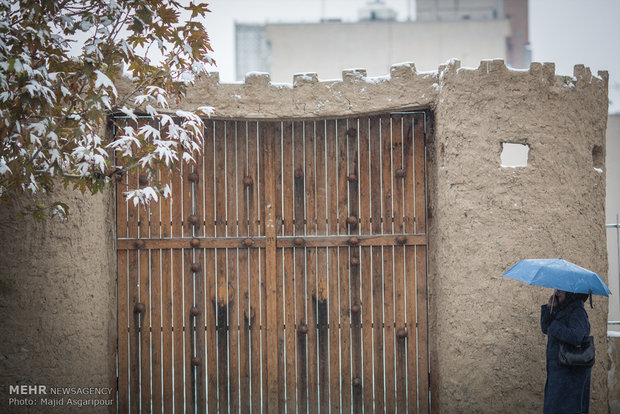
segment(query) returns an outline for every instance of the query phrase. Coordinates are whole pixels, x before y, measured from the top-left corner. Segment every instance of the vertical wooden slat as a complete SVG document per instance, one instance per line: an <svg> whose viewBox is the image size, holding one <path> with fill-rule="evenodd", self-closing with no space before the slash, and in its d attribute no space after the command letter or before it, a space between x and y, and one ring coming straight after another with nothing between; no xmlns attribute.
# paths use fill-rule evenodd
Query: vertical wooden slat
<svg viewBox="0 0 620 414"><path fill-rule="evenodd" d="M276 137L280 135L280 123L267 123L265 127L264 144L264 175L265 187L264 191L265 201L265 242L266 272L265 278L266 292L266 307L267 365L268 386L267 393L267 412L279 413L278 382L278 373L277 368L278 364L277 307L277 299L276 242L275 203L277 202L275 191L275 174L274 157Z"/></svg>
<svg viewBox="0 0 620 414"><path fill-rule="evenodd" d="M316 248L305 248L306 258L306 295L307 323L308 327L307 338L308 391L308 400L309 412L318 412L318 385L317 352L317 327L316 323L317 315L316 270ZM305 216L306 221L305 234L309 236L316 235L316 207L315 174L314 145L315 138L314 121L305 121L304 126L304 135L305 163L304 167L305 201Z"/></svg>
<svg viewBox="0 0 620 414"><path fill-rule="evenodd" d="M425 186L425 135L424 114L417 114L414 118L414 153L415 187L415 234L426 234L426 209Z"/></svg>
<svg viewBox="0 0 620 414"><path fill-rule="evenodd" d="M203 237L204 235L205 220L204 203L204 162L205 153L204 138L201 147L201 153L196 155L196 159L189 171L194 172L197 176L197 181L190 183L193 192L192 209L192 213L198 217L198 224L193 227L193 237ZM197 249L195 250L196 256L200 256L201 251Z"/></svg>
<svg viewBox="0 0 620 414"><path fill-rule="evenodd" d="M163 347L162 358L163 380L163 409L164 413L170 413L173 409L173 390L172 386L173 382L172 376L173 372L172 341L173 341L172 322L173 315L172 292L172 282L171 249L162 249L161 253L162 269L162 341ZM171 236L171 197L160 200L161 210L161 234L163 238L167 238ZM170 184L170 179L168 170L162 169L160 173L161 182Z"/></svg>
<svg viewBox="0 0 620 414"><path fill-rule="evenodd" d="M253 412L260 412L261 408L261 384L260 343L260 282L259 259L259 249L250 249L249 266L251 270L250 277L250 308L249 312L251 357L251 407ZM258 140L258 131L256 122L248 122L248 174L252 179L253 183L248 189L248 194L249 236L260 236L259 221L260 217L259 204L259 186L260 180L258 166L258 154L257 150Z"/></svg>
<svg viewBox="0 0 620 414"><path fill-rule="evenodd" d="M139 375L140 371L139 334L140 314L133 311L134 307L139 301L139 296L138 287L139 283L138 266L138 259L139 255L137 250L131 250L128 255L129 265L129 300L130 328L129 332L130 356L130 412L139 412L140 402L140 379ZM133 202L128 202L128 229L127 236L130 238L138 238L138 209ZM128 174L128 189L135 189L138 185L138 178L134 171Z"/></svg>
<svg viewBox="0 0 620 414"><path fill-rule="evenodd" d="M195 350L193 355L199 359L199 363L193 367L193 378L195 389L195 401L197 414L206 412L205 403L205 393L206 367L207 361L205 357L205 336L204 313L204 303L203 299L205 294L204 287L204 249L195 249L194 262L200 264L200 271L194 274L194 306L200 310L199 314L193 317L195 333Z"/></svg>
<svg viewBox="0 0 620 414"><path fill-rule="evenodd" d="M329 321L329 346L330 368L330 407L332 412L341 412L341 407L340 378L340 320L339 315L340 311L339 302L338 248L328 248L328 259L329 263L328 274L329 289L328 293ZM326 120L326 154L327 186L329 190L326 194L327 198L327 234L338 234L338 200L337 196L338 176L338 164L336 126L336 120Z"/></svg>
<svg viewBox="0 0 620 414"><path fill-rule="evenodd" d="M139 335L140 347L140 380L141 412L151 412L151 322L150 278L150 251L146 249L140 249L138 254L139 256L139 291L140 302L144 304L144 312L140 312L140 331ZM138 214L138 238L149 238L149 232L150 212L148 206L141 206L137 208ZM140 178L146 178L145 174L138 170L138 183L141 187Z"/></svg>
<svg viewBox="0 0 620 414"><path fill-rule="evenodd" d="M283 258L284 256L282 248L276 248L276 302L277 366L278 390L277 389L278 403L278 410L284 410L286 402L285 363L284 320L285 317L283 313L284 305L284 287ZM274 140L274 156L275 204L276 237L281 234L283 229L282 224L283 207L282 202L283 193L282 190L282 162L283 152L282 143L283 123L279 121Z"/></svg>
<svg viewBox="0 0 620 414"><path fill-rule="evenodd" d="M328 325L327 278L327 248L317 248L317 265L316 269L317 275L317 321L318 357L319 403L321 413L327 413L329 409L329 348ZM315 131L315 156L316 164L315 168L316 194L316 234L327 235L326 220L326 191L325 146L325 121L316 121Z"/></svg>
<svg viewBox="0 0 620 414"><path fill-rule="evenodd" d="M293 125L293 139L294 157L293 166L295 170L294 177L294 212L295 222L294 227L296 236L303 236L304 232L304 195L305 191L304 172L304 154L303 131L303 123L296 121ZM295 263L295 277L296 289L295 293L296 301L296 329L307 323L305 310L306 306L305 301L306 278L305 267L305 253L303 247L294 247ZM307 401L308 384L307 375L307 336L297 333L297 392L298 410L305 412L308 410Z"/></svg>
<svg viewBox="0 0 620 414"><path fill-rule="evenodd" d="M229 388L228 363L228 291L226 257L226 250L220 248L216 250L217 280L217 300L218 352L218 400L219 412L228 413ZM231 122L217 122L215 130L215 199L216 211L215 216L216 220L215 231L217 237L226 237L226 231L226 152L226 133L230 128Z"/></svg>
<svg viewBox="0 0 620 414"><path fill-rule="evenodd" d="M237 271L238 256L237 249L232 248L227 250L228 261L227 265L228 285L228 311L229 319L228 344L230 411L234 413L238 412L239 404L239 356L238 349L239 325ZM236 146L236 122L227 122L226 135L226 197L227 237L237 237L237 194L236 185L237 181Z"/></svg>
<svg viewBox="0 0 620 414"><path fill-rule="evenodd" d="M184 333L183 326L184 321L183 308L183 254L182 249L173 249L172 254L172 281L173 321L173 342L174 376L173 380L174 394L174 413L183 413L185 405L184 394L185 383L183 374L184 364L184 360L183 337ZM180 237L183 235L182 184L182 178L179 172L172 174L171 194L173 202L171 203L172 211L171 232L173 237Z"/></svg>
<svg viewBox="0 0 620 414"><path fill-rule="evenodd" d="M184 394L185 388L185 382L183 373L184 365L184 358L183 337L184 333L183 294L183 253L182 249L174 249L172 255L173 255L172 264L173 270L172 274L173 280L173 307L174 355L174 409L176 413L184 413L185 398Z"/></svg>
<svg viewBox="0 0 620 414"><path fill-rule="evenodd" d="M205 413L205 383L206 375L205 340L204 307L205 285L205 274L204 249L193 248L193 263L198 263L200 271L193 273L194 296L193 294L193 306L199 309L200 313L193 318L195 333L195 350L193 356L200 358L200 363L193 367L193 375L196 410L197 413ZM202 153L197 156L193 169L197 176L198 180L191 184L193 193L192 208L192 214L198 217L198 224L193 227L193 237L200 237L204 236L205 219L203 190L204 186L204 142L202 148Z"/></svg>
<svg viewBox="0 0 620 414"><path fill-rule="evenodd" d="M206 328L206 352L207 356L206 367L207 379L206 383L207 393L207 412L215 412L217 408L217 381L218 377L217 368L217 308L216 285L217 276L215 264L215 249L207 249L205 253L205 260L204 267L205 279L204 283L206 300L204 311L204 320ZM215 199L214 195L215 181L214 170L215 172L214 158L215 134L214 136L215 121L207 121L205 125L204 158L204 188L205 208L204 212L205 222L205 236L215 237Z"/></svg>
<svg viewBox="0 0 620 414"><path fill-rule="evenodd" d="M269 412L269 379L268 364L269 356L267 324L267 285L266 278L267 274L266 259L266 248L259 250L260 274L260 307L262 363L261 366L261 375L262 387L261 391L262 407L263 412ZM266 201L265 194L266 184L265 169L267 168L265 160L265 147L266 143L264 123L259 126L259 137L258 168L260 172L259 188L258 193L259 229L260 234L266 236Z"/></svg>
<svg viewBox="0 0 620 414"><path fill-rule="evenodd" d="M405 329L405 296L404 271L404 247L397 245L394 249L394 286L395 328L397 332L401 329ZM396 407L398 412L406 412L406 344L407 338L397 335L396 342ZM392 160L393 170L397 171L402 169L402 145L403 141L402 132L402 115L396 115L392 117L392 126L391 131L392 141ZM393 181L393 199L394 233L403 233L403 179L399 174L395 174ZM411 331L412 339L415 332Z"/></svg>
<svg viewBox="0 0 620 414"><path fill-rule="evenodd" d="M239 370L240 374L240 409L242 413L250 413L250 397L247 393L250 389L250 329L249 271L248 262L249 248L243 248L238 250L238 277L239 281L238 290L239 304L238 308L240 323L239 338L240 350L239 354L240 360ZM248 237L248 210L250 185L244 184L244 178L248 176L247 143L247 122L237 122L237 167L238 171L237 180L238 220L238 237Z"/></svg>
<svg viewBox="0 0 620 414"><path fill-rule="evenodd" d="M162 413L162 356L161 352L162 340L161 283L161 276L160 261L161 251L157 248L150 251L150 265L151 283L150 287L151 293L151 365L152 363L150 379L152 383L152 413ZM161 226L160 203L156 203L152 202L149 206L150 214L150 238L161 238Z"/></svg>
<svg viewBox="0 0 620 414"><path fill-rule="evenodd" d="M361 247L360 272L362 296L362 304L361 315L362 319L363 375L363 386L364 412L373 412L373 366L372 343L372 282L371 247ZM370 183L370 119L366 117L359 120L359 160L360 214L360 234L371 234Z"/></svg>
<svg viewBox="0 0 620 414"><path fill-rule="evenodd" d="M383 249L383 258L384 322L384 338L385 406L386 412L395 412L395 378L394 355L394 342L395 338L394 327L394 298L393 289L394 285L393 274L393 247L386 245ZM382 115L381 120L382 198L382 234L393 234L392 205L392 178L394 174L391 161L391 127L389 115Z"/></svg>
<svg viewBox="0 0 620 414"><path fill-rule="evenodd" d="M284 249L285 304L285 324L286 328L285 337L286 361L286 408L288 412L296 412L296 352L295 309L295 285L294 252L290 249ZM289 236L294 235L294 215L293 211L294 199L290 195L290 191L293 187L294 174L293 161L293 135L291 122L283 122L282 165L282 178L284 193L282 210L284 223L283 234Z"/></svg>
<svg viewBox="0 0 620 414"><path fill-rule="evenodd" d="M420 412L429 412L429 400L428 396L429 386L428 361L427 308L426 263L426 246L415 246L416 268L417 308L418 332L418 358L420 401ZM422 115L418 114L415 119L414 134L414 159L415 181L415 213L416 233L426 233L426 208L425 185L425 141L424 120Z"/></svg>
<svg viewBox="0 0 620 414"><path fill-rule="evenodd" d="M172 209L171 232L173 237L183 237L183 224L184 216L183 218L182 199L183 195L182 188L182 178L180 172L176 172L172 173L171 194L173 202L171 203Z"/></svg>
<svg viewBox="0 0 620 414"><path fill-rule="evenodd" d="M374 390L375 410L384 411L384 393L383 344L383 291L382 268L382 247L372 247L372 292L373 300L373 338L374 360ZM371 211L371 225L373 234L381 234L381 161L380 154L381 145L380 136L381 132L380 127L381 122L379 117L371 117L370 126L370 146L372 155L370 159Z"/></svg>
<svg viewBox="0 0 620 414"><path fill-rule="evenodd" d="M117 253L117 284L118 340L118 403L119 413L128 413L129 407L129 349L128 345L129 335L128 331L129 327L130 308L131 304L128 300L128 271L127 267L128 251L120 249ZM127 183L127 177L123 176L123 181L117 184L116 191L117 237L127 237L127 204L122 192L126 191Z"/></svg>
<svg viewBox="0 0 620 414"><path fill-rule="evenodd" d="M139 252L139 266L140 302L144 304L145 310L141 313L140 328L140 357L141 361L140 372L140 379L141 411L146 412L150 412L151 396L151 363L150 358L151 342L150 333L151 314L149 260L149 250L142 248ZM148 211L146 207L138 207L139 215L139 237L144 238L148 238L148 228L149 224Z"/></svg>
<svg viewBox="0 0 620 414"><path fill-rule="evenodd" d="M194 299L194 277L191 267L193 260L194 249L187 244L187 248L183 249L183 306L184 342L184 369L185 391L185 408L186 412L195 413L195 383L193 375L194 369L191 361L194 354L195 336L194 319L190 313L190 309L193 305ZM188 177L194 167L187 163L183 163L181 174L182 172L183 232L184 237L193 237L194 225L190 223L189 218L193 213L193 185Z"/></svg>
<svg viewBox="0 0 620 414"><path fill-rule="evenodd" d="M358 235L360 230L359 215L359 162L358 158L359 154L358 138L359 134L359 119L352 119L349 124L349 128L352 134L348 134L348 172L349 176L348 191L348 213L349 217L354 217L357 221L349 225L349 235ZM355 382L352 388L352 404L353 412L361 412L363 399L362 387L356 384L362 380L362 348L361 317L360 312L351 312L351 351L352 356L351 371L352 378ZM349 272L351 288L350 292L351 298L351 307L356 306L361 306L360 289L360 269L359 265L360 253L360 248L355 246L351 248ZM358 260L357 264L353 264L353 260Z"/></svg>
<svg viewBox="0 0 620 414"><path fill-rule="evenodd" d="M163 412L162 401L162 354L161 350L162 342L161 311L160 303L161 297L161 288L160 249L151 250L151 287L152 291L151 300L151 324L152 328L151 361L152 401L153 412L159 413Z"/></svg>
<svg viewBox="0 0 620 414"><path fill-rule="evenodd" d="M351 407L351 367L350 344L351 337L350 312L350 280L349 267L350 261L349 252L349 248L339 248L340 312L340 342L341 364L341 404L344 409ZM338 233L343 235L348 233L347 219L349 199L347 175L347 162L348 156L347 152L348 142L347 127L348 129L347 120L337 120L338 160Z"/></svg>
<svg viewBox="0 0 620 414"><path fill-rule="evenodd" d="M420 379L418 370L417 349L416 345L419 340L416 312L417 307L416 290L415 247L408 246L405 250L406 272L407 300L406 311L408 331L407 351L408 403L409 411L418 410L418 383ZM415 213L414 204L415 198L414 193L415 189L414 184L413 118L407 115L404 119L403 131L404 135L403 150L403 160L405 172L404 179L404 232L414 232L414 217Z"/></svg>
<svg viewBox="0 0 620 414"><path fill-rule="evenodd" d="M117 262L118 274L117 278L118 288L118 340L118 404L120 413L127 413L129 409L129 372L128 329L129 325L128 316L128 299L127 286L128 282L127 263L127 250L121 250L117 252Z"/></svg>

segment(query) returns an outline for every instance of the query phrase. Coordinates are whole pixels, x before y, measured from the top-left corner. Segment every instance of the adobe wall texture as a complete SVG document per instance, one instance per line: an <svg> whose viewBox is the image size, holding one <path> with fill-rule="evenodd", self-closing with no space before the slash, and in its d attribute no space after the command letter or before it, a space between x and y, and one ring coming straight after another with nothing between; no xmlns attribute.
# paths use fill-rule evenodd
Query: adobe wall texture
<svg viewBox="0 0 620 414"><path fill-rule="evenodd" d="M517 406L523 412L541 412L542 391L545 383L544 355L546 339L539 329L540 304L546 303L551 291L500 278L501 274L521 258L563 258L595 271L606 278L607 256L605 240L605 178L604 155L607 113L606 75L594 79L589 70L581 66L575 67L574 77L556 77L553 65L533 65L528 72L509 71L500 61L485 62L475 71L448 68L444 74L435 111L436 117L430 176L433 223L430 240L431 327L439 404L443 412L509 412ZM606 338L607 298L594 297L594 309L588 309L598 351L592 379L591 412L607 412L607 369ZM530 147L527 168L500 168L500 157L503 142L526 144Z"/></svg>
<svg viewBox="0 0 620 414"><path fill-rule="evenodd" d="M434 116L429 145L429 198L431 217L429 256L429 321L434 407L440 413L486 413L541 412L545 375L545 337L539 329L540 305L546 302L552 291L499 277L522 258L564 258L591 269L607 279L607 259L605 231L605 144L608 74L602 71L596 77L582 65L575 66L573 77L556 75L553 63L534 63L525 71L509 70L501 60L482 61L478 68L460 68L460 61L452 61L432 73L418 73L413 64L394 65L387 77L367 77L364 70L343 71L343 81L320 81L315 73L294 75L292 84L272 84L267 74L250 74L243 84L220 85L216 74L195 87L182 106L189 110L206 103L216 107L217 118L248 118L331 117L406 109L430 109ZM595 297L593 309L588 309L598 351L592 379L591 412L608 412L606 333L607 298ZM527 167L501 168L502 142L529 145L529 157Z"/></svg>
<svg viewBox="0 0 620 414"><path fill-rule="evenodd" d="M110 192L91 196L68 190L59 190L53 199L66 200L70 208L70 217L64 223L53 217L44 222L36 222L31 218L15 219L16 210L3 207L0 211L0 308L2 320L0 330L0 412L89 412L106 413L116 411L115 350L116 324L115 309L114 214ZM50 387L111 387L114 394L90 395L51 395ZM42 385L47 387L47 395L9 395L9 385ZM82 408L69 404L68 399L85 401L94 399L114 400L112 406ZM9 405L9 398L29 399L37 402L35 407ZM64 398L63 404L56 408L44 406L41 397L55 399Z"/></svg>
<svg viewBox="0 0 620 414"><path fill-rule="evenodd" d="M608 373L609 389L609 398L610 414L620 414L620 376L617 371L620 370L620 337L614 336L608 336L608 352L610 360L610 368Z"/></svg>
<svg viewBox="0 0 620 414"><path fill-rule="evenodd" d="M220 84L216 73L197 84L177 109L192 109L207 104L215 106L218 119L324 118L414 109L429 109L433 115L428 145L430 222L429 251L429 323L434 410L441 413L472 413L541 412L545 373L545 336L539 331L539 307L552 292L499 276L519 259L533 257L563 257L608 277L605 237L605 133L607 117L607 72L593 76L587 68L576 66L574 76L557 76L553 64L534 63L527 71L509 71L502 61L484 61L475 69L462 68L455 60L431 73L418 73L413 64L394 65L387 76L368 78L363 70L344 71L342 81L319 81L317 74L296 74L292 84L273 84L267 74L252 74L241 84ZM8 210L0 212L0 248L4 255L0 263L0 303L4 319L0 329L2 358L0 385L15 383L106 386L114 375L115 308L114 285L113 203L109 194L92 197L71 194L73 215L69 223L13 221ZM607 299L596 297L589 312L599 360L593 370L591 412L607 413ZM527 168L502 168L499 161L503 142L527 144L530 148Z"/></svg>

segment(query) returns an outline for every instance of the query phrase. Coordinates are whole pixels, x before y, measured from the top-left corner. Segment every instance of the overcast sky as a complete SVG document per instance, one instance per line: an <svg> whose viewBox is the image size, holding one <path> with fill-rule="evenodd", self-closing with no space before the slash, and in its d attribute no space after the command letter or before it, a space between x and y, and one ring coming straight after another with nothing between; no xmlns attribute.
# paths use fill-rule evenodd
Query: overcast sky
<svg viewBox="0 0 620 414"><path fill-rule="evenodd" d="M607 70L610 75L609 90L611 103L610 112L620 112L620 0L529 0L529 35L533 61L556 63L556 74L572 75L574 65L583 64L590 68L594 75L600 70ZM344 21L356 21L358 10L366 4L367 0L208 0L212 12L206 20L218 67L211 69L220 73L221 82L227 83L235 81L234 56L234 23L297 22L316 22L323 18L340 18ZM397 20L415 19L415 0L382 0L397 11ZM413 55L411 61L416 62Z"/></svg>

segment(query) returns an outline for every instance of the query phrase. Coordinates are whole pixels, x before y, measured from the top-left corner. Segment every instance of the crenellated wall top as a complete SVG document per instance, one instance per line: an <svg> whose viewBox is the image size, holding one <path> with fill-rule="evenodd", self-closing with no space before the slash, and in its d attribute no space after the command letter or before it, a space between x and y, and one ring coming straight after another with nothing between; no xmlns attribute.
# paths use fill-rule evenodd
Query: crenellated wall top
<svg viewBox="0 0 620 414"><path fill-rule="evenodd" d="M369 78L365 69L343 70L341 79L323 80L315 73L300 73L293 75L292 83L272 83L269 73L253 72L246 75L244 82L234 83L221 83L217 72L212 72L198 80L190 89L185 99L172 109L193 110L200 106L209 105L215 107L215 118L248 119L327 118L379 112L431 108L436 107L448 89L457 87L463 92L477 90L484 84L510 83L512 93L530 94L533 87L537 90L552 90L557 93L574 94L584 90L598 89L606 98L608 83L608 71L599 71L596 76L584 65L575 65L572 76L556 75L555 64L533 62L528 69L517 70L507 67L502 59L482 60L477 68L462 67L459 60L453 59L431 72L417 72L414 63L408 62L392 65L389 74ZM118 85L121 92L124 86Z"/></svg>

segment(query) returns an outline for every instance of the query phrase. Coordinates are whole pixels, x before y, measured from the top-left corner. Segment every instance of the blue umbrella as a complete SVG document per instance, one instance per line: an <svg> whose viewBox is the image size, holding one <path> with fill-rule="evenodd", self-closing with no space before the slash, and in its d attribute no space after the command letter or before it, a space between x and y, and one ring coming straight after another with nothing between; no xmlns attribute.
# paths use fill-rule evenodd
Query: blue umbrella
<svg viewBox="0 0 620 414"><path fill-rule="evenodd" d="M568 292L600 295L607 296L611 293L608 287L598 274L562 259L526 259L519 262L501 276L507 277L522 281L529 284L551 288Z"/></svg>

